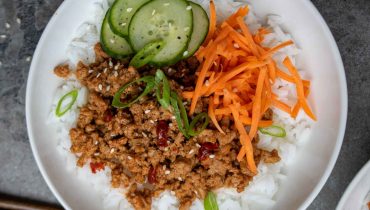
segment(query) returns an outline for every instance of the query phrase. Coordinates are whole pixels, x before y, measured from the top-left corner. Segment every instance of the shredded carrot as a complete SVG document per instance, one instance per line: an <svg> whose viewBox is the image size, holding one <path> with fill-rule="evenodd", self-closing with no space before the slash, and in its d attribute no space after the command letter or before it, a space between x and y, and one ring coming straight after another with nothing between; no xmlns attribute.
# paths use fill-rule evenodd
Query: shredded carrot
<svg viewBox="0 0 370 210"><path fill-rule="evenodd" d="M213 37L216 30L217 21L216 8L213 0L210 0L210 18L209 31L207 35L205 43L208 43Z"/></svg>
<svg viewBox="0 0 370 210"><path fill-rule="evenodd" d="M315 121L317 120L316 116L314 115L309 106L306 100L303 83L297 70L294 66L291 61L287 56L283 62L283 63L288 69L293 76L297 90L298 100L303 109L309 117Z"/></svg>
<svg viewBox="0 0 370 210"><path fill-rule="evenodd" d="M302 110L315 121L317 119L309 107L306 99L310 92L310 81L301 79L296 69L288 58L284 60L283 64L288 68L289 74L280 69L272 56L278 51L283 48L293 44L291 40L279 44L271 48L266 47L262 45L265 35L271 32L266 28L261 27L256 34L252 34L243 19L247 15L249 11L248 7L241 7L218 27L217 22L216 9L213 0L210 1L210 26L206 41L200 49L196 52L196 56L201 64L196 73L197 79L194 91L187 91L183 92L183 97L191 101L189 114L192 115L199 100L203 97L209 97L208 104L208 114L213 124L221 133L225 134L220 125L220 120L226 117L232 120L233 124L238 132L241 146L237 159L242 162L245 157L248 169L253 173L257 173L257 168L254 159L252 142L255 138L259 127L267 127L272 125L274 121L268 120L263 120L263 117L268 110L273 107L281 110L289 114L294 117ZM295 105L291 107L279 99L277 95L273 93L274 84L278 80L284 80L295 85L297 94L297 101ZM245 128L246 126L251 126L248 134Z"/></svg>

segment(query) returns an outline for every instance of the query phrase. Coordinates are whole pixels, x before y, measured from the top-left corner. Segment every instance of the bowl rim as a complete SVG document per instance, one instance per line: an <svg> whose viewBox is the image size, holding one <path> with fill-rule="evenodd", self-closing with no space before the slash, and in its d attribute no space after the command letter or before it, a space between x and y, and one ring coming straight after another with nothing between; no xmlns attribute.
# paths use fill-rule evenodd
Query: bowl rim
<svg viewBox="0 0 370 210"><path fill-rule="evenodd" d="M346 204L347 201L350 196L350 195L356 188L363 177L365 177L367 172L370 171L370 159L357 173L345 190L345 191L340 199L338 204L336 208L338 210L342 210Z"/></svg>
<svg viewBox="0 0 370 210"><path fill-rule="evenodd" d="M348 94L346 77L343 63L338 46L329 27L318 10L310 0L301 0L305 5L314 15L314 16L320 24L329 43L332 47L333 55L338 73L341 90L341 116L339 126L339 130L335 146L325 170L319 181L315 187L298 209L306 209L313 201L317 196L325 184L331 174L339 155L340 150L342 145L346 128L348 109ZM64 0L50 19L43 32L39 40L31 62L27 83L26 92L26 101L25 105L27 129L29 140L34 158L43 178L54 195L65 209L72 209L56 188L46 171L43 164L41 163L41 159L36 145L33 131L29 125L32 124L30 113L31 93L34 75L36 64L35 60L38 60L41 50L41 43L43 43L57 18L56 14L61 13L65 10L70 0Z"/></svg>

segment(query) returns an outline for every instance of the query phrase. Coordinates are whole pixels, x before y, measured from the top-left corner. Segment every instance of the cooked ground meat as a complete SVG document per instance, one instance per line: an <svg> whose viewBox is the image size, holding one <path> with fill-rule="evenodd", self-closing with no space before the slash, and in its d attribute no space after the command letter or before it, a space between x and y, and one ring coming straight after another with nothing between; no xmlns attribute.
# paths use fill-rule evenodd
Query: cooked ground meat
<svg viewBox="0 0 370 210"><path fill-rule="evenodd" d="M59 77L63 78L67 78L70 74L71 71L70 70L68 65L60 65L54 68L54 73Z"/></svg>
<svg viewBox="0 0 370 210"><path fill-rule="evenodd" d="M112 187L128 187L126 197L136 209L150 209L152 198L158 196L163 190L171 190L179 200L181 209L188 209L196 197L203 199L208 191L223 187L229 187L236 188L238 192L243 191L254 175L248 168L245 160L238 162L236 158L241 147L236 131L229 127L229 119L222 120L221 124L225 129L226 135L219 133L212 124L199 135L187 140L179 130L175 118L171 112L161 107L154 95L148 95L127 109L117 109L111 106L112 98L121 86L151 71L140 72L132 68L127 68L127 64L110 58L101 52L100 45L95 47L97 56L96 62L88 66L80 62L76 71L76 75L80 82L89 89L89 96L88 103L81 109L76 128L69 130L72 143L71 150L78 158L78 167L90 162L90 166L103 165L112 169ZM255 160L257 164L262 160L269 164L281 160L276 150L269 152L256 148L257 138L254 143ZM128 89L120 100L125 100L124 96L129 95L133 96L138 95L143 87L139 84ZM190 85L185 81L180 85L180 80L171 79L171 88L176 90L181 97L182 85ZM187 71L194 73L198 65L192 57L190 60L182 62L186 67ZM208 104L207 99L202 99L196 108L197 113L206 111ZM174 68L174 74L172 78L182 78L186 73L180 73ZM161 143L160 139L164 137L167 141ZM92 171L100 170L96 166ZM188 109L188 105L184 106Z"/></svg>

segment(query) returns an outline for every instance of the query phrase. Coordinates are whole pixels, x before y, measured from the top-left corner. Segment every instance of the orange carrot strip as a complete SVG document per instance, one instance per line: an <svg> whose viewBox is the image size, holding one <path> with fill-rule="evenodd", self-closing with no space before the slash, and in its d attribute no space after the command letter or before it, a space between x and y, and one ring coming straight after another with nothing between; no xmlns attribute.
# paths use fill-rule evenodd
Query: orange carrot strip
<svg viewBox="0 0 370 210"><path fill-rule="evenodd" d="M247 161L248 167L253 173L257 173L257 170L256 165L254 160L253 151L253 147L250 140L248 135L244 127L239 119L239 115L237 107L234 106L236 105L232 105L228 106L230 107L234 120L235 125L237 129L240 134L240 141L242 145L242 147L241 151L245 151L244 152L247 156ZM242 157L240 159L238 156L238 160L241 161Z"/></svg>
<svg viewBox="0 0 370 210"><path fill-rule="evenodd" d="M209 31L207 35L205 43L208 43L212 37L213 37L216 30L217 19L216 12L216 8L213 0L210 0L210 18Z"/></svg>
<svg viewBox="0 0 370 210"><path fill-rule="evenodd" d="M191 104L189 114L191 115L194 113L197 102L199 98L200 96L201 98L201 91L205 78L206 74L208 71L214 60L216 56L217 55L213 52L211 52L209 57L205 60L204 64L199 68L201 68L200 73L197 80L195 89Z"/></svg>
<svg viewBox="0 0 370 210"><path fill-rule="evenodd" d="M292 77L283 71L279 69L276 69L276 73L277 77L279 77L286 81L293 83L295 82L293 78L294 77ZM310 81L304 80L302 80L304 86L309 88L310 86Z"/></svg>
<svg viewBox="0 0 370 210"><path fill-rule="evenodd" d="M250 139L253 139L257 133L258 123L260 119L261 105L261 98L264 84L265 76L266 78L267 69L264 67L262 67L259 75L257 85L255 97L253 103L252 119L252 123L251 128L249 134Z"/></svg>
<svg viewBox="0 0 370 210"><path fill-rule="evenodd" d="M215 107L214 109L213 97L210 97L209 105L208 110L208 114L211 120L217 129L223 134L225 134L225 133L220 126L218 122L214 113L214 111Z"/></svg>
<svg viewBox="0 0 370 210"><path fill-rule="evenodd" d="M295 43L291 40L287 40L289 41L286 41L272 48L266 53L264 55L263 54L261 58L262 60L267 58L269 57L276 52L281 49L290 45L294 44Z"/></svg>
<svg viewBox="0 0 370 210"><path fill-rule="evenodd" d="M309 117L315 121L317 120L316 116L314 115L306 101L304 90L304 87L299 74L297 70L293 65L288 57L287 56L283 62L283 63L288 69L293 76L296 86L299 103L300 103L303 109Z"/></svg>

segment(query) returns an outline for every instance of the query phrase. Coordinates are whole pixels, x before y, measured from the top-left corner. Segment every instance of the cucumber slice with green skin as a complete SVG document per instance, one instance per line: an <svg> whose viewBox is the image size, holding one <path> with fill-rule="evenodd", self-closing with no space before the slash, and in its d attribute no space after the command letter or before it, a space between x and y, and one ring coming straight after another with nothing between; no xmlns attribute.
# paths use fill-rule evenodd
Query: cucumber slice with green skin
<svg viewBox="0 0 370 210"><path fill-rule="evenodd" d="M150 0L116 0L112 6L110 10L111 10L109 18L109 23L113 32L123 37L127 37L128 35L128 30L130 22L132 17L135 13L141 6L149 1Z"/></svg>
<svg viewBox="0 0 370 210"><path fill-rule="evenodd" d="M191 7L192 7L194 24L193 22L193 30L191 38L188 46L187 53L184 54L184 59L191 57L197 51L204 41L207 36L209 28L209 18L205 10L199 5L193 2L188 1Z"/></svg>
<svg viewBox="0 0 370 210"><path fill-rule="evenodd" d="M106 14L102 25L101 32L101 37L100 37L103 50L109 55L114 58L119 59L121 59L129 56L134 53L129 43L126 39L119 36L115 34L114 33L111 29L108 20L108 19L110 11L109 9Z"/></svg>
<svg viewBox="0 0 370 210"><path fill-rule="evenodd" d="M156 54L162 50L165 45L166 44L162 41L156 41L148 44L135 55L130 62L130 66L132 66L136 68L139 68L147 64L153 59Z"/></svg>
<svg viewBox="0 0 370 210"><path fill-rule="evenodd" d="M150 64L157 66L161 66L170 65L175 63L183 58L183 54L187 49L193 29L193 17L191 8L188 2L184 0L153 0L143 5L135 14L132 18L129 28L129 39L132 46L135 51L138 51L149 43L159 39L165 41L165 46L152 60Z"/></svg>

